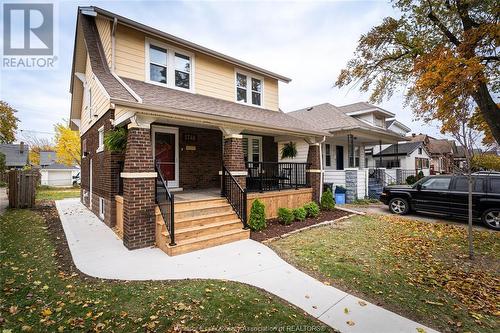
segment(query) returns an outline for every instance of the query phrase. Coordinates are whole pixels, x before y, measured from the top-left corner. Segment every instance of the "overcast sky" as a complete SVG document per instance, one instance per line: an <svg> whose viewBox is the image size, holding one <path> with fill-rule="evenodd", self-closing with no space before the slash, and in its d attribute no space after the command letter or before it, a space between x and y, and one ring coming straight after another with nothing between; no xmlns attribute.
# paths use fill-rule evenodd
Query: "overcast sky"
<svg viewBox="0 0 500 333"><path fill-rule="evenodd" d="M38 71L1 71L0 99L5 100L19 110L20 128L40 136L51 136L42 132L52 133L54 124L68 118L70 102L69 86L77 7L92 4L204 46L292 78L292 82L288 84L280 83L280 108L286 112L313 105L328 102L338 106L368 100L368 94L361 94L355 89L334 89L333 84L340 71L353 54L360 36L387 16L395 16L396 12L386 0L379 1L281 2L246 2L222 1L186 2L118 1L58 2L56 8L56 23L59 29L58 66L56 70ZM414 121L410 110L404 108L402 94L397 94L380 106L396 114L398 119L411 128L413 132L420 132L440 136L437 128ZM18 133L18 140L22 139L22 133Z"/></svg>

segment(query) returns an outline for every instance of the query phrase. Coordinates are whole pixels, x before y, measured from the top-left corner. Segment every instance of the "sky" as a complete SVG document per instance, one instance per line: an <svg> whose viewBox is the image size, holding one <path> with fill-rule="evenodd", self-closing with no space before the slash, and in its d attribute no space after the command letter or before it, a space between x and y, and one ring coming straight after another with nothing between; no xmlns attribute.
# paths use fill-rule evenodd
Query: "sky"
<svg viewBox="0 0 500 333"><path fill-rule="evenodd" d="M24 136L53 137L53 125L69 118L70 104L69 90L77 8L81 6L94 5L255 65L292 78L290 84L280 83L279 93L280 108L286 112L327 102L339 106L362 101L368 101L369 93L361 93L353 87L338 89L333 85L340 71L353 55L360 36L374 26L380 24L384 17L398 15L387 0L375 1L306 1L296 2L274 1L121 1L88 1L84 2L64 1L56 2L55 22L57 27L56 47L58 59L56 70L2 70L0 80L0 99L4 100L17 109L20 122L17 138L19 142ZM411 128L412 132L429 134L441 138L438 128L414 120L410 109L404 107L402 92L396 92L392 98L378 105L396 114L396 118Z"/></svg>

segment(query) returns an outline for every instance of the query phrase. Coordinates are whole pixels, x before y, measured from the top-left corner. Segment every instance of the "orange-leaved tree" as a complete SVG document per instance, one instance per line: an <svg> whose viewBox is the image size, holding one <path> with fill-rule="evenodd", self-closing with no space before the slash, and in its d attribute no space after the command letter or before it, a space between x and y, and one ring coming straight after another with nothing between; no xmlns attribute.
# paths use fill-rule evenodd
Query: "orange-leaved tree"
<svg viewBox="0 0 500 333"><path fill-rule="evenodd" d="M473 102L494 139L500 143L500 110L492 95L500 93L500 58L498 51L500 44L500 8L498 0L392 0L393 5L400 13L399 18L386 17L382 23L361 36L354 57L341 72L336 81L338 87L354 84L360 84L360 91L371 91L371 102L378 102L391 97L394 92L401 87L416 116L425 121L436 120L442 123L442 132L450 132L457 125L453 114L450 110L468 108Z"/></svg>
<svg viewBox="0 0 500 333"><path fill-rule="evenodd" d="M74 131L69 128L69 126L61 124L57 124L54 126L55 132L55 145L57 157L58 162L68 165L81 165L81 152L80 139L78 131Z"/></svg>

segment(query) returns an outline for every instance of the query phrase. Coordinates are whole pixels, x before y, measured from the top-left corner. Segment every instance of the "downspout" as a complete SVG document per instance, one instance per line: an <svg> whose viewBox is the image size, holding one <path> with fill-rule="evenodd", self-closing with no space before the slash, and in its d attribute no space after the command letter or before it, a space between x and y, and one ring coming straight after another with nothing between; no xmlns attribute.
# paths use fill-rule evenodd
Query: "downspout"
<svg viewBox="0 0 500 333"><path fill-rule="evenodd" d="M320 188L319 195L320 201L322 196L323 191L324 175L323 162L322 145L326 140L326 136L323 136L323 138L319 143L320 164Z"/></svg>

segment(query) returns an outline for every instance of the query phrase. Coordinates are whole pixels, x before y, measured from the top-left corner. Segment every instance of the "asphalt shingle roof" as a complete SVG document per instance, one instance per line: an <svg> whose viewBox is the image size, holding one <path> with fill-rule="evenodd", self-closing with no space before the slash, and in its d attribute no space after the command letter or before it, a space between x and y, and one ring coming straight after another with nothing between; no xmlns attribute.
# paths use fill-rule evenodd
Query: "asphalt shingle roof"
<svg viewBox="0 0 500 333"><path fill-rule="evenodd" d="M372 155L375 156L373 157L383 155L381 156L400 155L406 155L411 153L420 147L423 147L423 142L408 142L404 143L398 143L396 148L396 144L391 145L379 153Z"/></svg>
<svg viewBox="0 0 500 333"><path fill-rule="evenodd" d="M41 169L48 170L78 170L79 168L75 166L68 166L64 164L58 163L53 163L55 164L48 165L41 168Z"/></svg>
<svg viewBox="0 0 500 333"><path fill-rule="evenodd" d="M5 155L6 163L5 163L7 167L22 167L28 164L29 149L28 145L24 144L24 148L21 153L21 144L0 144L0 151Z"/></svg>
<svg viewBox="0 0 500 333"><path fill-rule="evenodd" d="M227 118L228 121L243 121L262 126L280 129L293 130L306 133L324 135L329 134L322 131L314 126L299 120L285 113L241 104L211 97L182 91L127 78L122 78L128 86L141 97L144 104L176 109L197 113L201 116L218 116Z"/></svg>

